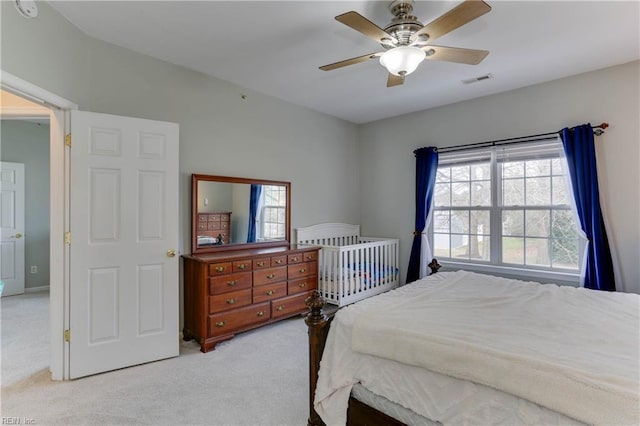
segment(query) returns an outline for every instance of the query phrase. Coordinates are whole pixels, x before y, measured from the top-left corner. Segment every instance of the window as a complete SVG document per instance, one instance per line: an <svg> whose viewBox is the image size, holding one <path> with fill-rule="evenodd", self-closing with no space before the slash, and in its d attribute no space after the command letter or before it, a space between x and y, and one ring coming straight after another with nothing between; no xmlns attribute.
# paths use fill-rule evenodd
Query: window
<svg viewBox="0 0 640 426"><path fill-rule="evenodd" d="M286 187L282 186L264 185L262 195L262 205L260 217L261 233L262 240L281 239L285 239L286 209Z"/></svg>
<svg viewBox="0 0 640 426"><path fill-rule="evenodd" d="M431 233L435 257L447 260L553 271L579 272L584 244L580 238L570 205L570 196L566 181L566 167L560 142L555 140L440 154L434 193L434 206Z"/></svg>

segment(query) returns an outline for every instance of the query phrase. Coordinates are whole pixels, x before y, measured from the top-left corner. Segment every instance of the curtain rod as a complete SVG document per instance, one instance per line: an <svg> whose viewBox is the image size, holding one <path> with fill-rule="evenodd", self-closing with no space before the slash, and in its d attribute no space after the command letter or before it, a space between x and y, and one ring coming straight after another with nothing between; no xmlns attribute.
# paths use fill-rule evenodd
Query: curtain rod
<svg viewBox="0 0 640 426"><path fill-rule="evenodd" d="M501 145L505 145L526 142L541 141L553 139L558 135L558 132L549 132L547 133L533 135L497 140L475 143L466 144L448 147L437 148L438 152L451 152L470 148ZM603 134L605 129L609 127L608 123L604 122L597 126L592 126L595 135L599 136ZM571 131L576 127L572 127Z"/></svg>

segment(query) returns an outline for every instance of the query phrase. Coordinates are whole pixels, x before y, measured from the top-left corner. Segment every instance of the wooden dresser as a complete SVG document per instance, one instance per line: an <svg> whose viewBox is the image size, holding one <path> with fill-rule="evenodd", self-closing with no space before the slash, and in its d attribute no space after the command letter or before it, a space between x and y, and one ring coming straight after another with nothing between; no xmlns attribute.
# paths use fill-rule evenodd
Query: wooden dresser
<svg viewBox="0 0 640 426"><path fill-rule="evenodd" d="M197 255L184 256L184 308L185 320L183 332L184 340L197 339L203 352L212 351L217 343L230 339L237 333L265 325L289 317L307 312L305 300L318 284L318 247L292 244L286 247L226 251Z"/></svg>
<svg viewBox="0 0 640 426"><path fill-rule="evenodd" d="M231 212L213 212L211 213L198 213L198 235L213 237L222 236L222 244L230 244L230 222Z"/></svg>

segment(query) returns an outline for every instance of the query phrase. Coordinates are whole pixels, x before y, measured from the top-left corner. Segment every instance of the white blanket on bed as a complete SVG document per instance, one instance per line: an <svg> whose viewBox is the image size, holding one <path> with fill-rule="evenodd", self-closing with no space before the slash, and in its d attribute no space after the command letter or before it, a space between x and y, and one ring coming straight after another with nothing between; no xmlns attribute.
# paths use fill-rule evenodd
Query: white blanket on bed
<svg viewBox="0 0 640 426"><path fill-rule="evenodd" d="M499 389L584 422L595 424L640 424L640 418L640 354L640 295L608 293L570 287L529 283L460 271L448 275L447 279L435 282L413 297L390 304L377 311L360 315L354 324L352 336L352 350L393 360Z"/></svg>

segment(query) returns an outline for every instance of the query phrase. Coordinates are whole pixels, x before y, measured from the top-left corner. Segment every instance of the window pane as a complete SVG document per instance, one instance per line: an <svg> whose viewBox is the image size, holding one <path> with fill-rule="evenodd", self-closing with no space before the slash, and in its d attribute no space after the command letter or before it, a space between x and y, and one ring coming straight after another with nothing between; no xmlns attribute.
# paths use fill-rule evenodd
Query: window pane
<svg viewBox="0 0 640 426"><path fill-rule="evenodd" d="M436 177L436 182L449 182L450 180L451 173L450 172L450 168L446 167L438 167Z"/></svg>
<svg viewBox="0 0 640 426"><path fill-rule="evenodd" d="M471 191L471 206L491 206L491 181L475 181L471 183L471 184L472 193Z"/></svg>
<svg viewBox="0 0 640 426"><path fill-rule="evenodd" d="M461 183L456 183L452 184L452 192L453 190L452 199L452 206L469 206L470 204L469 182L463 182Z"/></svg>
<svg viewBox="0 0 640 426"><path fill-rule="evenodd" d="M470 258L476 260L490 261L490 237L487 235L470 235L469 240L470 241L469 250Z"/></svg>
<svg viewBox="0 0 640 426"><path fill-rule="evenodd" d="M544 160L532 160L526 161L526 176L528 177L549 176L551 172L550 162L549 158Z"/></svg>
<svg viewBox="0 0 640 426"><path fill-rule="evenodd" d="M469 234L469 211L451 211L451 233L456 233Z"/></svg>
<svg viewBox="0 0 640 426"><path fill-rule="evenodd" d="M503 211L502 216L502 231L503 235L508 236L524 236L524 210L509 210L507 211Z"/></svg>
<svg viewBox="0 0 640 426"><path fill-rule="evenodd" d="M456 181L469 181L470 179L469 166L454 166L456 167L451 167L451 180L455 182Z"/></svg>
<svg viewBox="0 0 640 426"><path fill-rule="evenodd" d="M526 201L526 205L549 205L551 201L550 190L550 177L543 177L539 178L526 178L526 193L525 197Z"/></svg>
<svg viewBox="0 0 640 426"><path fill-rule="evenodd" d="M451 197L450 188L450 183L436 183L434 190L434 205L440 207L446 207L450 206L450 195Z"/></svg>
<svg viewBox="0 0 640 426"><path fill-rule="evenodd" d="M524 179L510 179L506 180L503 180L503 198L502 205L507 206L519 206L524 205Z"/></svg>
<svg viewBox="0 0 640 426"><path fill-rule="evenodd" d="M529 265L545 266L550 267L549 252L549 240L545 238L526 238L526 264Z"/></svg>
<svg viewBox="0 0 640 426"><path fill-rule="evenodd" d="M557 158L551 160L551 165L552 165L551 169L553 175L563 175L566 173L565 162L564 160L558 159Z"/></svg>
<svg viewBox="0 0 640 426"><path fill-rule="evenodd" d="M569 200L567 196L566 185L564 175L559 177L552 177L552 205L569 205Z"/></svg>
<svg viewBox="0 0 640 426"><path fill-rule="evenodd" d="M524 177L524 162L503 162L502 165L502 178L513 178Z"/></svg>
<svg viewBox="0 0 640 426"><path fill-rule="evenodd" d="M449 237L450 238L448 234L442 234L434 233L434 255L442 257L450 257L449 246L450 248L449 241Z"/></svg>
<svg viewBox="0 0 640 426"><path fill-rule="evenodd" d="M449 211L434 211L433 224L434 232L441 233L450 233L450 218Z"/></svg>
<svg viewBox="0 0 640 426"><path fill-rule="evenodd" d="M470 234L486 235L490 235L490 211L486 210L471 210L470 213Z"/></svg>
<svg viewBox="0 0 640 426"><path fill-rule="evenodd" d="M551 235L556 238L561 238L578 239L578 232L576 228L576 224L574 219L573 212L567 209L568 210L553 210L552 215L552 220Z"/></svg>
<svg viewBox="0 0 640 426"><path fill-rule="evenodd" d="M550 233L550 211L546 210L529 210L525 212L526 222L526 237L549 237Z"/></svg>
<svg viewBox="0 0 640 426"><path fill-rule="evenodd" d="M469 239L468 235L451 235L451 257L456 258L463 258L468 259L469 257L468 249Z"/></svg>
<svg viewBox="0 0 640 426"><path fill-rule="evenodd" d="M490 163L484 163L478 164L471 165L471 180L488 180L491 178L490 171Z"/></svg>
<svg viewBox="0 0 640 426"><path fill-rule="evenodd" d="M502 257L504 263L524 264L524 238L503 237L502 240Z"/></svg>
<svg viewBox="0 0 640 426"><path fill-rule="evenodd" d="M561 268L576 269L577 271L579 264L579 244L578 240L558 240L555 239L551 240L552 262L552 266Z"/></svg>

